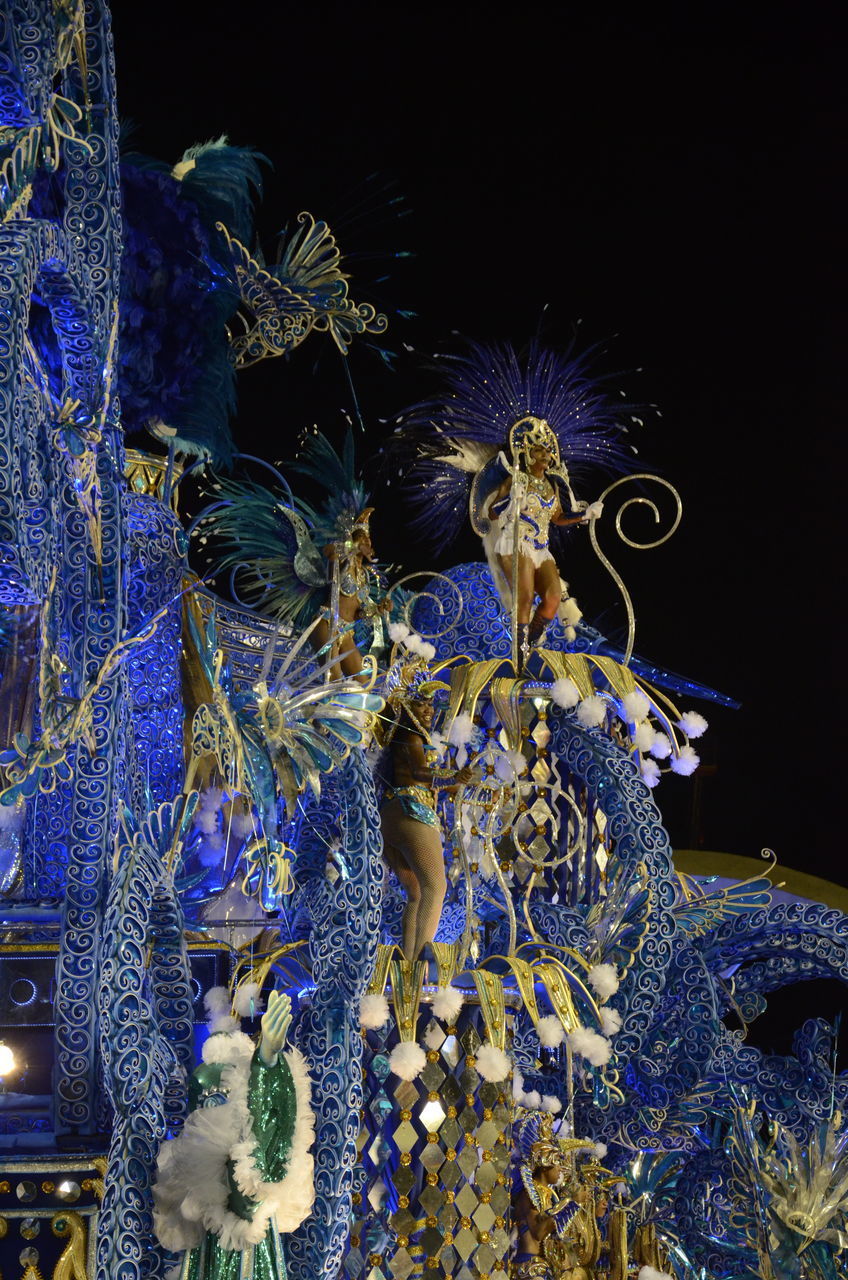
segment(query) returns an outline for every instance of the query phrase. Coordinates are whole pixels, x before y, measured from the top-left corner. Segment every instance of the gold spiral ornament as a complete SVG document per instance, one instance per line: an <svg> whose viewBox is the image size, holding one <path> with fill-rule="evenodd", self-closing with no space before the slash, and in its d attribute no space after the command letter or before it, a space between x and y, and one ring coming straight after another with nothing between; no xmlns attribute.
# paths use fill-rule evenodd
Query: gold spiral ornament
<svg viewBox="0 0 848 1280"><path fill-rule="evenodd" d="M659 537L651 541L641 542L629 537L622 528L622 518L626 510L637 505L646 506L653 515L656 525L661 521L660 511L653 499L640 495L627 498L616 511L615 528L620 540L632 549L643 550L656 548L669 540L678 527L682 516L682 501L678 492L670 482L650 473L638 473L617 479L600 495L598 502L605 503L609 496L623 484L640 481L656 483L671 493L675 503L675 515L671 527ZM597 517L592 517L589 522L590 541L597 557L608 571L621 592L627 613L628 627L628 638L623 661L627 666L632 656L635 634L635 615L631 598L622 578L600 548L597 539L596 529Z"/></svg>

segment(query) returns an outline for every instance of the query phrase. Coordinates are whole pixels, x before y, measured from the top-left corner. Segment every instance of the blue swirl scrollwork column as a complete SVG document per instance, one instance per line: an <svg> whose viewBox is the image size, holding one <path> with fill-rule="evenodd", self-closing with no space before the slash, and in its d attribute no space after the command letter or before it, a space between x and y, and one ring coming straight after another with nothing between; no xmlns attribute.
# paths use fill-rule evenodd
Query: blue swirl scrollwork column
<svg viewBox="0 0 848 1280"><path fill-rule="evenodd" d="M129 802L140 820L148 808L172 799L181 787L184 769L183 748L183 711L180 660L182 641L182 610L180 592L184 563L184 535L175 514L152 495L129 493L125 497L129 553L128 628L133 634L166 605L169 609L151 637L131 654L127 664L128 690L131 701L133 731L130 746Z"/></svg>
<svg viewBox="0 0 848 1280"><path fill-rule="evenodd" d="M639 964L631 967L623 978L616 1004L623 1016L623 1027L616 1039L616 1054L625 1061L636 1057L644 1048L650 1053L650 1045L646 1042L660 1006L672 956L676 926L671 907L674 900L673 867L670 844L654 800L630 759L600 731L582 729L573 717L557 711L550 714L551 746L572 774L585 781L598 806L606 816L608 837L614 842L617 860L622 870L641 862L645 867L651 880L653 899L651 920L639 953Z"/></svg>
<svg viewBox="0 0 848 1280"><path fill-rule="evenodd" d="M154 1008L148 996L147 957L155 923L176 927L181 922L164 907L169 894L158 852L138 834L131 845L123 843L105 906L99 976L100 1052L106 1088L115 1114L98 1229L96 1280L140 1280L161 1274L161 1258L152 1233L152 1185L159 1146L165 1134L166 1097L177 1065L170 1042L157 1025L157 1008L168 1009L161 987Z"/></svg>
<svg viewBox="0 0 848 1280"><path fill-rule="evenodd" d="M310 948L315 989L311 1005L298 1020L297 1042L312 1066L316 1117L315 1171L316 1199L313 1215L286 1241L291 1280L329 1280L337 1275L348 1235L362 1100L362 1046L358 1004L373 972L379 935L383 872L381 860L382 842L372 779L361 751L353 751L345 764L326 779L320 804L312 809L302 832L295 871L301 900L311 919ZM340 838L344 874L332 885L325 877L327 846Z"/></svg>
<svg viewBox="0 0 848 1280"><path fill-rule="evenodd" d="M194 1066L193 1021L193 999L189 958L185 941L183 911L171 884L161 884L154 894L151 911L153 937L150 967L151 992L155 1002L156 1020L161 1036L169 1043L179 1069L173 1073L164 1097L164 1115L169 1132L173 1134L180 1128L185 1118L187 1105L186 1082Z"/></svg>

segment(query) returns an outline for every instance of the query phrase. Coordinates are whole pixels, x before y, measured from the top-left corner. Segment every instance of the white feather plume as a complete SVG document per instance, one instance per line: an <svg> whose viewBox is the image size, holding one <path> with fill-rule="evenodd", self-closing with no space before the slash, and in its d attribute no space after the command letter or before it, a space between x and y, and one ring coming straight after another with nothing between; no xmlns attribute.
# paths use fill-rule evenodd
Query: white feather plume
<svg viewBox="0 0 848 1280"><path fill-rule="evenodd" d="M607 707L605 701L597 695L593 694L582 700L577 708L576 716L579 722L584 728L598 727L605 721Z"/></svg>
<svg viewBox="0 0 848 1280"><path fill-rule="evenodd" d="M580 1026L568 1033L568 1042L573 1052L584 1058L594 1066L601 1066L608 1062L612 1054L612 1047L608 1040L593 1030Z"/></svg>
<svg viewBox="0 0 848 1280"><path fill-rule="evenodd" d="M506 1052L490 1043L483 1043L475 1056L475 1067L484 1080L491 1082L500 1082L508 1077L512 1068L512 1062Z"/></svg>
<svg viewBox="0 0 848 1280"><path fill-rule="evenodd" d="M540 1044L545 1047L556 1048L564 1042L566 1033L560 1019L553 1013L540 1019L537 1029Z"/></svg>
<svg viewBox="0 0 848 1280"><path fill-rule="evenodd" d="M464 1003L464 997L462 991L451 985L437 988L432 998L432 1010L435 1016L449 1025L453 1025Z"/></svg>
<svg viewBox="0 0 848 1280"><path fill-rule="evenodd" d="M400 1041L389 1054L389 1066L391 1071L401 1079L405 1081L412 1081L420 1075L426 1065L426 1053L415 1041Z"/></svg>
<svg viewBox="0 0 848 1280"><path fill-rule="evenodd" d="M389 1021L390 1011L388 1001L383 993L365 993L360 1002L360 1024L365 1029L375 1029L383 1026Z"/></svg>
<svg viewBox="0 0 848 1280"><path fill-rule="evenodd" d="M656 732L653 736L652 740L648 748L652 756L657 759L666 759L672 753L672 743L668 736L664 733L660 732Z"/></svg>
<svg viewBox="0 0 848 1280"><path fill-rule="evenodd" d="M236 1015L245 1018L250 1018L262 1013L264 1007L260 998L261 986L255 982L247 982L239 985L236 989L233 1000L233 1008Z"/></svg>
<svg viewBox="0 0 848 1280"><path fill-rule="evenodd" d="M678 755L671 758L670 765L672 772L684 776L690 776L698 767L700 763L700 758L693 748L687 744L681 747Z"/></svg>
<svg viewBox="0 0 848 1280"><path fill-rule="evenodd" d="M437 459L461 471L477 474L498 452L497 447L470 440L462 440L446 437L445 444L451 452L436 457Z"/></svg>
<svg viewBox="0 0 848 1280"><path fill-rule="evenodd" d="M603 1035L608 1038L612 1037L621 1029L622 1023L622 1017L618 1010L608 1006L604 1006L599 1010L600 1014Z"/></svg>
<svg viewBox="0 0 848 1280"><path fill-rule="evenodd" d="M648 787L653 788L657 786L661 778L661 774L658 766L654 760L649 758L643 758L640 764L640 771L642 779Z"/></svg>
<svg viewBox="0 0 848 1280"><path fill-rule="evenodd" d="M648 716L650 709L650 702L641 690L636 689L624 695L622 699L622 707L628 721L637 723L644 720Z"/></svg>
<svg viewBox="0 0 848 1280"><path fill-rule="evenodd" d="M587 980L590 986L604 1003L619 990L619 978L616 968L613 964L605 962L591 966L588 971Z"/></svg>
<svg viewBox="0 0 848 1280"><path fill-rule="evenodd" d="M685 711L677 723L682 732L690 739L694 739L702 736L708 727L708 722L703 716L696 712L692 711Z"/></svg>
<svg viewBox="0 0 848 1280"><path fill-rule="evenodd" d="M551 687L551 696L554 703L565 710L569 710L576 706L580 699L580 695L576 685L570 677L565 677L555 681Z"/></svg>

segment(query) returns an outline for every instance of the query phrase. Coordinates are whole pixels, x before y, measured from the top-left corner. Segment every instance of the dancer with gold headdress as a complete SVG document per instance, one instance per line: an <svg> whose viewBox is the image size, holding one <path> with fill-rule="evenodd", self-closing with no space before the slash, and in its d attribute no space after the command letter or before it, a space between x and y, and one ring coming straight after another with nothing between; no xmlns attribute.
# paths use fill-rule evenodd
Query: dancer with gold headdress
<svg viewBox="0 0 848 1280"><path fill-rule="evenodd" d="M513 1199L513 1217L518 1233L517 1248L511 1263L511 1280L591 1280L591 1273L581 1262L577 1246L577 1223L583 1212L577 1181L575 1158L577 1152L591 1150L594 1145L591 1140L559 1137L554 1133L554 1119L551 1112L519 1109L513 1131L518 1157L518 1183Z"/></svg>
<svg viewBox="0 0 848 1280"><path fill-rule="evenodd" d="M382 612L390 606L376 568L369 524L373 511L360 476L356 473L352 432L348 431L341 455L317 429L306 437L297 458L289 466L323 487L326 497L314 506L293 494L282 474L271 468L279 486L273 490L252 480L220 479L214 486L215 497L198 522L205 541L211 538L218 548L213 573L232 572L234 589L249 605L299 632L311 627L311 644L325 659L338 657L332 677L359 675L364 663L354 635L355 624L363 619L379 624Z"/></svg>
<svg viewBox="0 0 848 1280"><path fill-rule="evenodd" d="M593 352L569 359L533 344L522 358L509 346L471 346L466 354L441 365L448 370L444 392L412 408L402 421L394 449L413 458L406 472L407 487L416 512L414 525L442 549L459 533L467 505L473 527L482 539L498 592L516 627L514 645L524 660L559 609L570 640L581 614L561 578L550 546L549 527L584 523L600 514L600 506L576 500L570 484L593 470L625 471L629 451L620 441L633 407L613 398L587 371Z"/></svg>

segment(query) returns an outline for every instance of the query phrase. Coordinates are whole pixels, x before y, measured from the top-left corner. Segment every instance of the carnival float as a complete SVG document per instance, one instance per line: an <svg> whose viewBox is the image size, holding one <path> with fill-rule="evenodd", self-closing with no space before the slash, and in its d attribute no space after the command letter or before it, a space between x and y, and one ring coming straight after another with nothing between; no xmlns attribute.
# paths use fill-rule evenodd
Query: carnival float
<svg viewBox="0 0 848 1280"><path fill-rule="evenodd" d="M220 139L163 161L120 148L109 15L101 0L15 0L0 17L2 464L0 468L0 1014L0 1270L11 1280L509 1280L837 1280L848 1268L848 1079L834 1060L835 1029L815 1019L798 1032L792 1057L767 1056L745 1041L771 990L814 976L848 977L848 920L837 911L777 894L767 873L723 888L676 871L654 792L665 773L694 774L709 704L730 699L639 654L631 596L614 563L614 537L647 551L675 532L682 504L672 483L637 467L625 431L640 409L612 392L593 352L460 340L431 373L430 392L384 429L292 428L281 461L240 455L229 430L240 369L323 340L340 349L380 336L388 320L358 294L330 227L303 213L269 265L254 245L253 205L262 183L260 156ZM433 555L432 571L405 574L372 539L366 464L379 450L402 479L393 500ZM626 608L627 638L616 643L583 619L567 565L572 539L587 539ZM450 545L468 521L482 544L478 561L452 565ZM627 531L635 506L657 523L647 541ZM183 513L187 485L200 495L197 512Z"/></svg>

